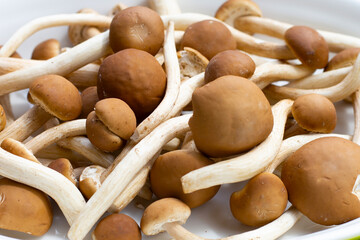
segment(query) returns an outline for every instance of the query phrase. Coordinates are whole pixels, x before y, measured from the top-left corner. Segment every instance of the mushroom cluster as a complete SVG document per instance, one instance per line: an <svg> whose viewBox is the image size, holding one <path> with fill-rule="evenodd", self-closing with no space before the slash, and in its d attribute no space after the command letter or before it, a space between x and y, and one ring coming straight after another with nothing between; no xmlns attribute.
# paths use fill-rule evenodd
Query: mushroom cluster
<svg viewBox="0 0 360 240"><path fill-rule="evenodd" d="M257 4L250 0L225 0L213 17L196 13L182 13L176 0L148 0L148 6L115 5L108 16L86 7L77 13L47 16L29 22L12 35L0 51L0 228L37 236L45 235L53 223L52 205L57 205L70 226L66 236L70 239L84 239L91 230L92 239L110 239L139 240L144 235L155 235L165 231L175 239L192 240L206 240L184 228L192 212L209 206L224 209L212 220L221 226L224 217L234 223L230 228L237 232L240 223L255 229L220 239L275 239L286 233L304 215L315 223L326 226L343 224L360 217L360 71L360 38L318 30L300 23L293 25L266 18ZM15 53L20 44L39 30L60 25L68 26L68 37L73 46L62 50L58 39L45 39L34 47L31 59L23 59ZM353 104L355 129L352 135L332 134L339 120L335 102L345 100ZM35 106L15 120L8 93L28 88L28 101ZM124 210L130 204L136 206L141 214L133 215ZM259 39L258 34L278 38L277 42Z"/></svg>

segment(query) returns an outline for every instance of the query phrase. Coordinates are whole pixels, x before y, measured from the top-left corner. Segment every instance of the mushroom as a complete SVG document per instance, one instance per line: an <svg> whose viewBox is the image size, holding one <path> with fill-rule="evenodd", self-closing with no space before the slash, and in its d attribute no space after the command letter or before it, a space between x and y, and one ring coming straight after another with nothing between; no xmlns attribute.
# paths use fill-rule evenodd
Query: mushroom
<svg viewBox="0 0 360 240"><path fill-rule="evenodd" d="M354 190L357 184L357 178L360 172L360 166L358 157L360 153L360 147L351 141L340 138L332 137L328 137L315 140L304 145L293 154L284 162L281 174L281 177L289 193L289 201L300 211L314 222L323 225L331 225L344 223L360 216L360 201Z"/></svg>
<svg viewBox="0 0 360 240"><path fill-rule="evenodd" d="M0 104L0 132L5 128L6 124L6 115L4 110L2 106Z"/></svg>
<svg viewBox="0 0 360 240"><path fill-rule="evenodd" d="M50 168L60 173L66 177L68 179L75 185L77 185L77 181L74 174L74 170L69 160L65 158L59 158L57 159L52 161L48 166Z"/></svg>
<svg viewBox="0 0 360 240"><path fill-rule="evenodd" d="M119 239L124 240L141 240L141 234L140 229L136 222L130 217L124 214L111 214L100 221L95 228L92 234L92 240L117 240Z"/></svg>
<svg viewBox="0 0 360 240"><path fill-rule="evenodd" d="M97 88L96 86L92 86L85 89L81 92L81 97L83 105L82 106L82 111L80 117L85 118L89 115L88 114L94 110L95 105L99 100L97 92Z"/></svg>
<svg viewBox="0 0 360 240"><path fill-rule="evenodd" d="M79 188L83 195L88 199L90 199L93 194L100 188L101 184L100 177L101 175L106 169L100 166L96 165L92 165L87 167L82 171L82 172L80 176L79 183Z"/></svg>
<svg viewBox="0 0 360 240"><path fill-rule="evenodd" d="M111 48L115 53L128 48L132 48L145 51L153 55L154 55L158 52L162 45L164 40L164 25L159 15L154 11L148 8L140 6L126 8L113 17L110 27L110 31L109 35Z"/></svg>
<svg viewBox="0 0 360 240"><path fill-rule="evenodd" d="M47 60L56 56L60 53L60 43L55 39L48 39L38 44L34 49L32 53L31 59L38 60Z"/></svg>
<svg viewBox="0 0 360 240"><path fill-rule="evenodd" d="M196 75L204 72L209 62L207 58L204 57L201 53L194 49L188 47L184 47L184 49L177 52L180 70L181 77L181 81L188 79Z"/></svg>
<svg viewBox="0 0 360 240"><path fill-rule="evenodd" d="M5 138L1 143L1 148L13 154L24 158L36 163L40 163L38 160L31 151L25 145L18 141L14 139L10 138Z"/></svg>
<svg viewBox="0 0 360 240"><path fill-rule="evenodd" d="M331 71L337 69L346 67L354 65L356 59L360 52L360 48L349 48L340 52L331 59L328 63L324 70L327 71Z"/></svg>

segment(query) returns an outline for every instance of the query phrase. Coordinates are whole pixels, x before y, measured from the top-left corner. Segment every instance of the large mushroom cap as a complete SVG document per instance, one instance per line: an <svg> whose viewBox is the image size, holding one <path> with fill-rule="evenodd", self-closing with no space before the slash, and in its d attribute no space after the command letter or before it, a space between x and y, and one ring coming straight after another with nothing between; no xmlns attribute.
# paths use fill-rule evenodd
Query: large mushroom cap
<svg viewBox="0 0 360 240"><path fill-rule="evenodd" d="M186 28L185 32L181 41L181 48L188 47L198 50L202 54L208 59L210 59L220 52L227 50L232 50L236 49L236 42L231 33L223 23L217 21L209 20L205 20L192 24Z"/></svg>
<svg viewBox="0 0 360 240"><path fill-rule="evenodd" d="M164 40L164 25L159 15L154 11L146 7L138 6L134 7L130 7L119 12L113 19L110 26L110 45L114 52L116 52L128 48L133 48L145 51L153 55L154 55L158 52L162 45Z"/></svg>
<svg viewBox="0 0 360 240"><path fill-rule="evenodd" d="M235 218L244 224L256 227L264 225L278 218L284 211L287 205L288 199L287 191L280 178L273 174L265 172L257 175L250 180L242 190L235 192L231 195L230 202L231 212Z"/></svg>
<svg viewBox="0 0 360 240"><path fill-rule="evenodd" d="M284 39L289 47L294 53L297 58L304 64L312 68L323 68L327 65L328 61L329 51L327 43L323 37L315 30L309 27L305 26L294 26L285 31Z"/></svg>
<svg viewBox="0 0 360 240"><path fill-rule="evenodd" d="M194 140L197 147L200 151L212 157L224 157L236 154L250 149L263 141L270 134L273 124L273 117L270 104L262 92L254 83L247 79L240 77L227 75L219 78L194 91L192 99L194 113L189 122L190 128L193 134Z"/></svg>
<svg viewBox="0 0 360 240"><path fill-rule="evenodd" d="M49 199L43 192L20 183L15 182L6 178L2 178L0 181L0 228L18 231L37 236L40 236L46 233L52 225L53 216Z"/></svg>
<svg viewBox="0 0 360 240"><path fill-rule="evenodd" d="M150 114L157 106L161 101L165 93L166 83L166 75L160 64L156 60L153 56L144 51L133 49L127 49L116 53L106 58L100 66L97 86L99 98L120 98L128 104L134 112L138 121L140 121Z"/></svg>
<svg viewBox="0 0 360 240"><path fill-rule="evenodd" d="M329 133L335 129L337 120L336 110L334 104L327 98L321 95L317 94L308 94L298 97L294 102L292 108L292 114L294 118L300 126L304 129L308 131L316 132Z"/></svg>
<svg viewBox="0 0 360 240"><path fill-rule="evenodd" d="M237 50L228 50L219 53L212 58L206 68L205 73L205 82L207 83L212 81L222 76L229 75L239 76L241 77L248 78L252 76L255 70L256 66L253 60L248 55Z"/></svg>
<svg viewBox="0 0 360 240"><path fill-rule="evenodd" d="M56 117L64 121L76 119L80 115L82 107L82 103L80 94L77 88L69 81L63 77L58 75L45 75L35 79L31 84L29 90L31 97L36 104L38 104L45 110Z"/></svg>
<svg viewBox="0 0 360 240"><path fill-rule="evenodd" d="M111 214L100 221L97 225L95 229L92 234L93 240L141 240L141 234L140 229L136 222L130 217L124 214Z"/></svg>
<svg viewBox="0 0 360 240"><path fill-rule="evenodd" d="M157 201L149 205L145 210L142 217L140 225L143 232L147 235L155 235L161 232L165 231L163 225L170 222L176 222L180 224L184 224L190 216L191 212L190 208L184 203L177 199L173 198L165 198Z"/></svg>
<svg viewBox="0 0 360 240"><path fill-rule="evenodd" d="M360 147L351 141L340 138L332 137L318 139L306 144L298 150L285 161L282 170L281 177L288 191L289 197L289 201L300 211L306 216L316 223L324 225L328 225L341 224L356 218L360 217L360 202L358 197L353 193L353 189L360 171Z"/></svg>
<svg viewBox="0 0 360 240"><path fill-rule="evenodd" d="M356 59L360 52L360 48L349 48L340 52L333 57L328 63L325 69L325 71L329 71L337 69L354 65Z"/></svg>
<svg viewBox="0 0 360 240"><path fill-rule="evenodd" d="M211 199L216 194L220 187L221 186L216 186L196 191L192 193L186 194L183 191L181 183L181 177L193 170L212 164L212 161L197 152L192 151L176 150L161 155L155 162L150 172L150 181L152 190L155 195L160 198L173 197L180 199L190 207L192 208L200 206Z"/></svg>

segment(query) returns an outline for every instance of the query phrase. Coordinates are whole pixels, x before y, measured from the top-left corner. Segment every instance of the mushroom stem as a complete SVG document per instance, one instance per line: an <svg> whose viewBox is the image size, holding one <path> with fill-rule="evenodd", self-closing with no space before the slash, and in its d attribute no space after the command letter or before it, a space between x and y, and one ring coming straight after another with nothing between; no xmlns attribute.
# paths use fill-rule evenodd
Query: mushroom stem
<svg viewBox="0 0 360 240"><path fill-rule="evenodd" d="M289 100L283 100L272 107L274 119L274 123L272 131L268 137L262 143L245 154L204 167L193 171L185 175L181 179L184 193L190 193L200 189L202 189L226 183L230 183L239 182L250 178L263 171L266 167L276 156L280 148L283 137L285 123L292 106L293 101Z"/></svg>
<svg viewBox="0 0 360 240"><path fill-rule="evenodd" d="M353 95L353 107L355 120L354 121L354 131L352 141L357 144L359 145L360 143L360 89L358 89Z"/></svg>
<svg viewBox="0 0 360 240"><path fill-rule="evenodd" d="M177 222L168 222L164 224L163 227L166 231L171 236L177 240L207 240L192 233L186 229L181 225Z"/></svg>
<svg viewBox="0 0 360 240"><path fill-rule="evenodd" d="M0 76L0 95L2 95L29 87L30 83L37 77L48 74L66 75L81 67L98 59L106 55L109 51L109 35L107 31L84 42L61 54L55 57L36 65ZM82 16L86 14L78 14Z"/></svg>
<svg viewBox="0 0 360 240"><path fill-rule="evenodd" d="M29 22L17 30L3 46L0 50L0 56L7 57L14 53L21 44L24 41L30 36L39 30L51 27L66 25L75 24L84 24L101 27L109 27L111 22L112 18L106 16L95 14L61 14L55 15L47 16L35 19Z"/></svg>
<svg viewBox="0 0 360 240"><path fill-rule="evenodd" d="M336 102L344 99L348 97L360 87L360 54L351 70L344 79L344 80L337 84L333 86L325 88L315 89L301 89L286 87L280 87L271 85L264 89L266 95L273 99L287 99L285 98L295 99L300 96L307 94L314 93L322 95L326 97L331 101Z"/></svg>
<svg viewBox="0 0 360 240"><path fill-rule="evenodd" d="M163 145L176 136L189 130L188 122L191 114L171 119L161 124L135 146L122 160L105 180L99 190L95 192L95 193L87 203L85 207L70 228L67 236L71 239L83 239L103 213L109 208L114 201L124 190L129 183L135 176L138 171L147 164L150 159L161 149Z"/></svg>
<svg viewBox="0 0 360 240"><path fill-rule="evenodd" d="M177 0L148 0L148 2L150 6L150 8L157 12L159 15L163 15L180 14L181 12L180 8L178 4Z"/></svg>

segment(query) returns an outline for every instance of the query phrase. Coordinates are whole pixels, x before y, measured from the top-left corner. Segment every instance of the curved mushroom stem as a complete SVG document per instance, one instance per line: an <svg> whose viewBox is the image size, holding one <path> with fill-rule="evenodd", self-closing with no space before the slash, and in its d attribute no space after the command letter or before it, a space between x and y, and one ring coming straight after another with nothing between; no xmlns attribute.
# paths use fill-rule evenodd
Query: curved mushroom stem
<svg viewBox="0 0 360 240"><path fill-rule="evenodd" d="M360 89L358 89L353 95L353 100L354 118L355 116L354 125L354 131L352 141L357 144L359 145L360 143Z"/></svg>
<svg viewBox="0 0 360 240"><path fill-rule="evenodd" d="M327 88L313 89L301 89L286 87L280 87L271 85L264 89L266 95L273 99L287 99L285 98L295 99L298 97L306 94L315 93L322 95L326 97L331 101L336 102L345 99L358 89L360 88L360 54L352 69L344 79L344 80L337 84L333 86Z"/></svg>
<svg viewBox="0 0 360 240"><path fill-rule="evenodd" d="M124 190L129 183L135 176L138 171L145 166L152 157L161 149L163 145L176 136L189 130L188 122L191 114L171 119L161 124L135 146L122 160L105 180L99 190L95 192L71 227L68 233L68 237L71 239L83 239L103 213L110 207L113 202Z"/></svg>
<svg viewBox="0 0 360 240"><path fill-rule="evenodd" d="M148 0L148 2L151 8L152 9L158 13L159 15L163 15L180 14L181 12L180 8L178 4L177 0Z"/></svg>
<svg viewBox="0 0 360 240"><path fill-rule="evenodd" d="M230 183L239 182L250 178L263 171L266 167L276 156L280 148L283 137L285 123L292 106L293 101L289 100L284 100L272 107L274 119L273 129L269 136L259 145L243 155L226 160L192 171L181 178L184 193L190 193L200 189L202 189L226 183Z"/></svg>

